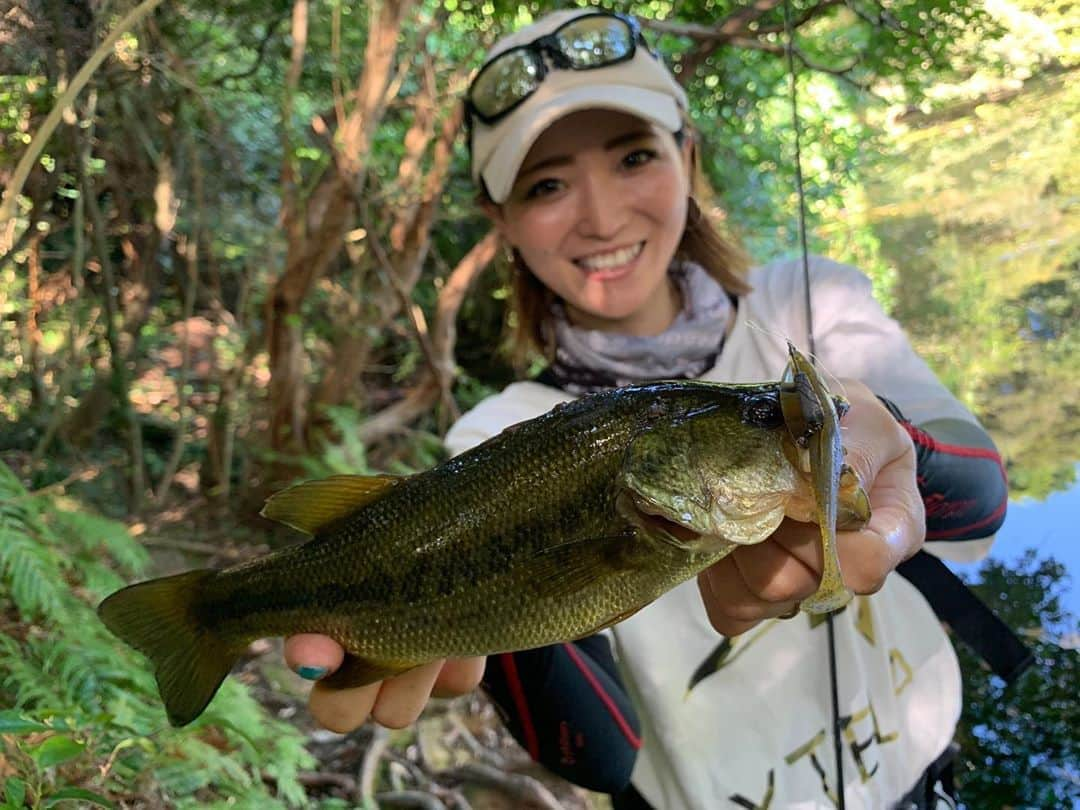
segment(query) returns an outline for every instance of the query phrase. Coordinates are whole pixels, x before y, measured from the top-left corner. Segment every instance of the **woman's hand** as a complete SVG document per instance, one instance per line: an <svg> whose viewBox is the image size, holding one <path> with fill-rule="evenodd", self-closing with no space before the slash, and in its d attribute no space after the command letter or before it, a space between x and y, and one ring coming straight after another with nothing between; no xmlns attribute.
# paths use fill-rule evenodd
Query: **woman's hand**
<svg viewBox="0 0 1080 810"><path fill-rule="evenodd" d="M370 716L381 725L392 728L402 728L415 721L431 697L451 697L464 694L476 688L483 674L486 659L482 657L433 661L390 679L354 688L336 689L325 686L316 680L335 671L342 663L344 652L340 645L328 637L314 634L302 634L287 638L285 645L285 658L288 665L302 676L316 681L309 698L309 710L319 724L332 731L345 733L360 727Z"/></svg>
<svg viewBox="0 0 1080 810"><path fill-rule="evenodd" d="M861 531L837 532L838 553L844 582L857 594L872 594L881 588L888 574L920 548L925 538L924 506L915 481L916 457L908 434L863 383L844 379L841 387L851 406L841 423L842 440L847 451L846 462L853 467L869 497L873 517ZM710 620L717 631L729 637L745 632L764 619L792 614L800 602L816 592L823 568L819 526L786 519L767 542L739 548L698 576L699 587Z"/></svg>

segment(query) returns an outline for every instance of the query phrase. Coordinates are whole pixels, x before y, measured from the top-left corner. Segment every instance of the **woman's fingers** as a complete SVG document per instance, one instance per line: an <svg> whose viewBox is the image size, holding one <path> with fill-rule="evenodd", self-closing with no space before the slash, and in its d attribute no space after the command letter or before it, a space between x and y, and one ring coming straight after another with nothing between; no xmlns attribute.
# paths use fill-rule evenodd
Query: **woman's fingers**
<svg viewBox="0 0 1080 810"><path fill-rule="evenodd" d="M329 637L317 634L299 634L287 638L284 647L284 657L287 665L302 677L311 680L317 680L335 671L343 662L344 652L340 645Z"/></svg>
<svg viewBox="0 0 1080 810"><path fill-rule="evenodd" d="M764 619L787 615L796 607L799 600L812 594L817 589L817 578L800 561L775 548L773 554L759 552L771 544L767 543L741 548L701 573L697 579L710 622L717 631L727 636L733 636L747 631ZM747 579L747 570L751 570L750 578L754 580L774 574L783 586L769 585L769 598L764 598Z"/></svg>
<svg viewBox="0 0 1080 810"><path fill-rule="evenodd" d="M472 691L479 686L485 670L486 662L486 657L477 657L461 659L448 659L440 671L432 693L432 697L447 698L457 697Z"/></svg>
<svg viewBox="0 0 1080 810"><path fill-rule="evenodd" d="M382 725L392 728L399 728L409 725L417 719L431 697L453 697L475 689L483 674L485 661L484 657L431 662L386 680L354 688L331 688L318 681L340 668L345 653L338 643L328 637L316 634L300 634L287 638L285 644L285 658L288 665L301 676L316 681L309 698L309 708L314 719L325 728L340 733L346 733L360 727L370 716Z"/></svg>
<svg viewBox="0 0 1080 810"><path fill-rule="evenodd" d="M450 671L440 692L447 697L459 695L474 688L483 672L483 657L462 662L439 660L425 664L389 679L359 687L340 689L331 688L321 683L315 683L309 698L309 708L315 720L328 729L340 733L346 733L359 727L370 717L381 725L390 728L403 728L416 721L434 693L436 684L446 666L450 666ZM478 669L480 674L473 677L473 672Z"/></svg>
<svg viewBox="0 0 1080 810"><path fill-rule="evenodd" d="M395 677L383 681L371 711L373 719L381 725L390 728L402 728L409 725L417 719L430 698L437 678L444 664L444 660L438 660L423 665Z"/></svg>
<svg viewBox="0 0 1080 810"><path fill-rule="evenodd" d="M371 714L383 683L377 682L359 687L340 689L332 688L317 682L313 687L309 697L309 710L312 716L321 726L335 732L344 734L354 730L362 725Z"/></svg>
<svg viewBox="0 0 1080 810"><path fill-rule="evenodd" d="M850 380L843 383L851 407L841 426L847 464L853 467L866 490L872 509L872 518L862 530L836 533L837 551L845 583L857 594L875 593L898 564L916 552L925 538L925 520L922 502L915 479L915 453L908 435L864 384ZM786 615L802 600L816 592L823 567L823 552L819 526L786 519L767 542L741 547L699 576L699 585L710 621L718 631L728 636L746 631L765 618Z"/></svg>

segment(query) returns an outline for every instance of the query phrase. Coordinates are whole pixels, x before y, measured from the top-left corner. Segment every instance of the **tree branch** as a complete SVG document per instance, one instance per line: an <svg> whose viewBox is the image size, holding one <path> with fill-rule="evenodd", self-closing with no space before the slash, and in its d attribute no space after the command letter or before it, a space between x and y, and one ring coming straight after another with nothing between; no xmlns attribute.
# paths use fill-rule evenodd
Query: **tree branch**
<svg viewBox="0 0 1080 810"><path fill-rule="evenodd" d="M379 764L389 744L389 731L384 727L377 724L372 724L372 737L364 754L361 769L359 784L359 797L364 807L376 806L374 799L375 782Z"/></svg>
<svg viewBox="0 0 1080 810"><path fill-rule="evenodd" d="M879 98L872 90L870 85L860 82L850 75L858 66L861 61L857 59L847 66L841 68L833 67L816 62L809 57L806 53L796 46L792 49L794 57L803 65L810 70L827 74L837 77L861 91L868 93L875 98ZM728 41L730 45L747 49L757 50L778 55L786 54L786 48L783 44L767 42L755 39L737 37Z"/></svg>
<svg viewBox="0 0 1080 810"><path fill-rule="evenodd" d="M398 432L430 409L443 391L448 391L453 382L455 371L453 352L456 333L455 323L457 314L467 291L481 271L491 262L497 250L498 240L495 232L490 232L461 259L439 293L432 335L433 358L428 371L404 398L373 415L359 426L358 433L362 442L371 443Z"/></svg>
<svg viewBox="0 0 1080 810"><path fill-rule="evenodd" d="M308 0L295 0L292 11L291 37L292 43L289 66L286 77L282 105L282 125L281 129L282 157L281 183L282 187L282 221L291 243L302 239L303 222L298 213L297 175L290 134L291 121L294 108L294 99L302 71L308 31Z"/></svg>
<svg viewBox="0 0 1080 810"><path fill-rule="evenodd" d="M18 198L29 174L64 113L72 104L77 96L103 61L113 52L113 47L122 35L137 24L160 4L161 0L144 0L118 23L79 70L66 89L60 96L21 157L4 191L0 205L0 255L5 255L14 241L14 232Z"/></svg>
<svg viewBox="0 0 1080 810"><path fill-rule="evenodd" d="M800 15L792 19L791 26L793 30L797 29L813 20L828 7L840 5L847 5L847 0L820 0L822 1L807 9ZM754 27L751 33L758 36L766 34L785 32L786 27L780 23L775 25Z"/></svg>
<svg viewBox="0 0 1080 810"><path fill-rule="evenodd" d="M496 787L510 796L519 807L523 804L540 808L544 810L565 810L563 806L545 785L538 780L525 774L503 772L496 768L477 762L471 762L439 772L439 778L449 777L483 785Z"/></svg>
<svg viewBox="0 0 1080 810"><path fill-rule="evenodd" d="M785 32L783 23L757 27L756 22L767 13L782 4L783 0L759 0L754 3L736 10L712 26L663 20L643 20L642 25L656 31L692 39L698 44L684 56L682 73L678 79L684 86L692 79L699 65L718 47L725 45L781 54L785 53L784 45L761 39L765 35ZM817 4L803 11L792 23L792 30L799 28L821 15L829 7L845 4L848 0L821 0ZM812 67L804 55L796 54L808 67ZM830 68L821 72L833 72ZM850 77L835 73L846 79Z"/></svg>
<svg viewBox="0 0 1080 810"><path fill-rule="evenodd" d="M226 74L207 81L207 85L218 86L227 81L233 81L246 78L254 74L264 62L268 44L277 32L278 28L284 21L288 15L282 14L271 22L257 47L256 57L250 68L234 73Z"/></svg>
<svg viewBox="0 0 1080 810"><path fill-rule="evenodd" d="M642 26L659 32L692 39L715 46L724 43L732 36L749 31L748 25L782 4L784 0L757 0L747 5L735 10L712 26L706 26L697 24L674 22L666 20L641 20Z"/></svg>
<svg viewBox="0 0 1080 810"><path fill-rule="evenodd" d="M823 73L837 77L849 84L853 87L872 96L877 99L882 100L878 95L873 92L870 85L859 81L851 76L852 72L858 67L860 60L856 59L845 68L835 68L815 62L808 57L800 48L792 47L793 54L804 66L810 70Z"/></svg>
<svg viewBox="0 0 1080 810"><path fill-rule="evenodd" d="M858 17L873 26L887 28L894 31L902 31L903 27L899 23L880 3L877 3L878 14L876 19L867 12L859 8L856 4L855 0L846 0L845 5Z"/></svg>

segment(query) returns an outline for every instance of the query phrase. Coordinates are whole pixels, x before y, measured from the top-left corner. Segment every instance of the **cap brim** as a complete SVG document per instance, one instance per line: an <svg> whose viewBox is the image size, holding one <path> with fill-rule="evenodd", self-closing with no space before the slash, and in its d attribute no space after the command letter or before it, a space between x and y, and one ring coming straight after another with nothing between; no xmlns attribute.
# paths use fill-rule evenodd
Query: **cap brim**
<svg viewBox="0 0 1080 810"><path fill-rule="evenodd" d="M511 124L510 128L500 135L499 143L479 173L493 201L501 204L508 197L519 169L533 143L552 123L570 113L584 109L601 108L624 112L652 122L671 132L676 132L682 128L682 117L675 99L669 94L629 85L604 84L581 86L555 95L550 101L531 107L530 114Z"/></svg>

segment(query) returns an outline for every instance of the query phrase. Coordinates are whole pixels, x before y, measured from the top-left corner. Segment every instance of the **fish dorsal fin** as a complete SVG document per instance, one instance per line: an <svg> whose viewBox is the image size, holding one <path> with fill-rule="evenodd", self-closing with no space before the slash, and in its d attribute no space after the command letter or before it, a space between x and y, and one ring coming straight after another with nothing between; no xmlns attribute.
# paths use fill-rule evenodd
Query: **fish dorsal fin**
<svg viewBox="0 0 1080 810"><path fill-rule="evenodd" d="M269 497L260 513L264 517L284 524L311 535L336 520L347 516L362 506L375 501L401 481L405 477L385 474L372 476L352 475L335 475L324 479L309 481L292 486Z"/></svg>

